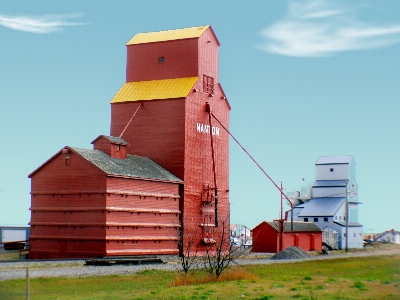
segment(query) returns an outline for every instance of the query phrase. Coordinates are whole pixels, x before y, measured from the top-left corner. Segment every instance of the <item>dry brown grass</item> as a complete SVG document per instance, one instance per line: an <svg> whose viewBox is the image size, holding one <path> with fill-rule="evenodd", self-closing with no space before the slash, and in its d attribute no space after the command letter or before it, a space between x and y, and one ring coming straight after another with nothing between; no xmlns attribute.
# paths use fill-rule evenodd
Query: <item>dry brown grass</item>
<svg viewBox="0 0 400 300"><path fill-rule="evenodd" d="M256 280L258 277L255 275L248 273L246 270L242 269L235 268L235 270L227 270L221 275L217 278L215 275L211 275L207 273L203 272L195 272L187 274L182 275L177 277L171 285L175 287L188 285L199 284L213 283L226 281L245 280Z"/></svg>

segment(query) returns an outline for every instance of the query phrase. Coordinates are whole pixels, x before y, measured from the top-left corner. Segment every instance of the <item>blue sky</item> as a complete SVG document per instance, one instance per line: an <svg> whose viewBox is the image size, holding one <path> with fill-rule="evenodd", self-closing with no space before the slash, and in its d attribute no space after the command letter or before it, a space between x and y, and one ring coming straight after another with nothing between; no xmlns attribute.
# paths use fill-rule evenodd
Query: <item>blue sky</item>
<svg viewBox="0 0 400 300"><path fill-rule="evenodd" d="M353 155L356 162L360 207L359 217L366 233L400 228L397 198L400 175L400 71L400 4L399 0L341 1L292 0L246 1L151 1L17 1L4 0L0 4L0 225L27 225L30 217L30 181L26 176L66 145L91 149L90 142L100 134L110 134L110 100L125 80L126 42L137 33L211 24L220 42L219 79L232 107L230 129L234 135L278 184L282 181L286 192L294 191L314 181L315 163L319 156L340 155ZM271 220L279 216L279 192L236 144L231 140L230 155L230 185L231 221L252 227L263 220Z"/></svg>

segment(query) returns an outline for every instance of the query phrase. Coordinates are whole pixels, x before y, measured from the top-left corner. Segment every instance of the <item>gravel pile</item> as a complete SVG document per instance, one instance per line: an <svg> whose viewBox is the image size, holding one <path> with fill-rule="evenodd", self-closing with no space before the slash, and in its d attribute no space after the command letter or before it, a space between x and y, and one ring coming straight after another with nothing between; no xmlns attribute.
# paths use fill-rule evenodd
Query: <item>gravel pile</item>
<svg viewBox="0 0 400 300"><path fill-rule="evenodd" d="M274 260L284 260L299 259L303 259L312 258L312 256L308 254L299 248L295 246L293 246L288 248L287 248L274 255L269 259Z"/></svg>

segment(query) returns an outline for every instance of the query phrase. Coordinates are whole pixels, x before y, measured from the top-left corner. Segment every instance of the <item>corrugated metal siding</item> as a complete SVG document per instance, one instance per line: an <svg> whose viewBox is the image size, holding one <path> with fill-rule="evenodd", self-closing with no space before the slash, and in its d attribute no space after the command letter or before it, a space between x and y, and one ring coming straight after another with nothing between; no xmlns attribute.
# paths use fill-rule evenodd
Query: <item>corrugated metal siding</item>
<svg viewBox="0 0 400 300"><path fill-rule="evenodd" d="M111 103L115 103L145 100L170 99L177 98L185 98L189 93L198 79L198 77L187 77L189 78L166 79L162 80L158 80L135 82L128 82L124 84L113 98Z"/></svg>
<svg viewBox="0 0 400 300"><path fill-rule="evenodd" d="M337 212L342 206L345 202L345 198L315 198L304 204L303 210L299 213L299 217L314 217L334 216Z"/></svg>
<svg viewBox="0 0 400 300"><path fill-rule="evenodd" d="M157 32L141 33L136 34L127 44L128 45L147 43L159 42L182 39L194 38L198 38L209 26L201 26L199 27L195 27L179 29L161 31Z"/></svg>
<svg viewBox="0 0 400 300"><path fill-rule="evenodd" d="M349 164L353 158L354 157L350 155L348 156L323 156L319 157L316 163L316 165L325 164Z"/></svg>

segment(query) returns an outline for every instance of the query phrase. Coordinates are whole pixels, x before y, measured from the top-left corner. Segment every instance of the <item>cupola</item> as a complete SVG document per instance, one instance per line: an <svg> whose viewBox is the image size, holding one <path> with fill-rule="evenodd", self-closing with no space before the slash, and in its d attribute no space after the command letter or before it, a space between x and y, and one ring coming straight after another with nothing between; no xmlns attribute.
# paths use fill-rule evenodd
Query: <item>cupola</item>
<svg viewBox="0 0 400 300"><path fill-rule="evenodd" d="M129 144L121 138L117 137L101 135L91 142L92 145L93 143L93 149L101 151L109 155L110 157L115 158L122 159L126 159L127 151L127 147Z"/></svg>

